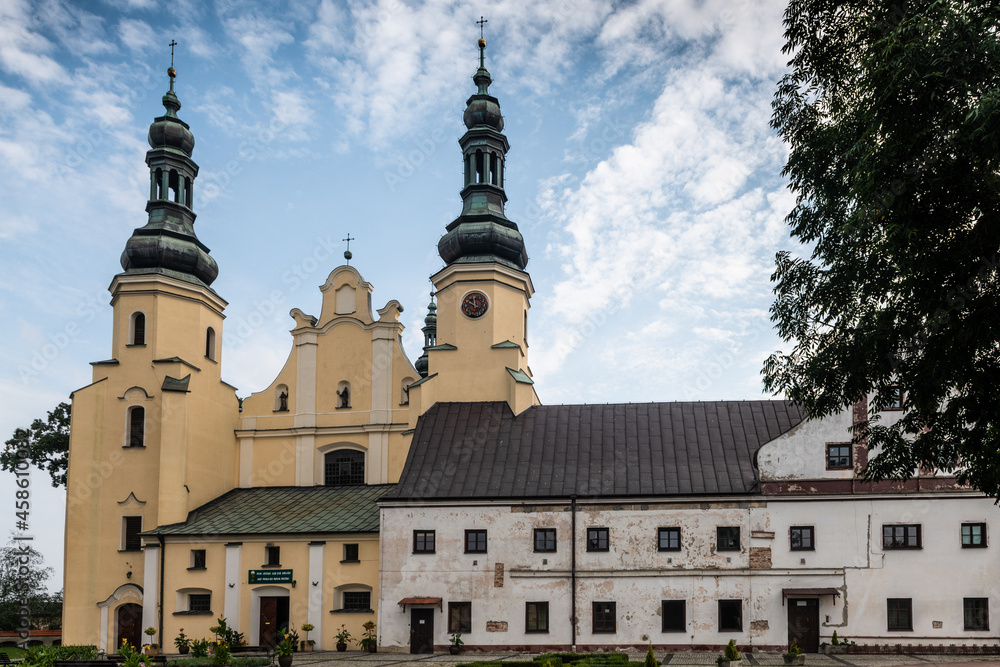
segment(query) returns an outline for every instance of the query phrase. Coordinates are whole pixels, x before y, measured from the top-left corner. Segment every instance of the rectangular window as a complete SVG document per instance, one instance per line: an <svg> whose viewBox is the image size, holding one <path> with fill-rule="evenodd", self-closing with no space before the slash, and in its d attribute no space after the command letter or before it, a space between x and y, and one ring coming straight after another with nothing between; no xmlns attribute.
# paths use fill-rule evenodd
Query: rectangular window
<svg viewBox="0 0 1000 667"><path fill-rule="evenodd" d="M733 600L718 600L719 631L742 631L742 600L737 599Z"/></svg>
<svg viewBox="0 0 1000 667"><path fill-rule="evenodd" d="M465 553L487 553L487 530L465 530Z"/></svg>
<svg viewBox="0 0 1000 667"><path fill-rule="evenodd" d="M190 569L206 569L206 549L195 549L191 551L191 565Z"/></svg>
<svg viewBox="0 0 1000 667"><path fill-rule="evenodd" d="M658 529L658 551L680 551L681 547L680 527L662 527Z"/></svg>
<svg viewBox="0 0 1000 667"><path fill-rule="evenodd" d="M371 591L345 591L343 594L343 609L355 611L368 611L372 609L371 602Z"/></svg>
<svg viewBox="0 0 1000 667"><path fill-rule="evenodd" d="M342 562L354 563L359 562L359 545L355 543L353 544L344 544L343 551L343 558Z"/></svg>
<svg viewBox="0 0 1000 667"><path fill-rule="evenodd" d="M526 602L526 633L549 633L549 603L546 601L542 602Z"/></svg>
<svg viewBox="0 0 1000 667"><path fill-rule="evenodd" d="M986 537L986 523L968 523L961 526L961 543L963 548L983 548L987 546Z"/></svg>
<svg viewBox="0 0 1000 667"><path fill-rule="evenodd" d="M894 549L921 549L920 524L896 524L894 525L883 525L883 549L887 550Z"/></svg>
<svg viewBox="0 0 1000 667"><path fill-rule="evenodd" d="M447 632L448 634L457 633L470 633L472 629L471 614L471 602L449 602L448 606L449 622Z"/></svg>
<svg viewBox="0 0 1000 667"><path fill-rule="evenodd" d="M552 528L539 528L534 530L534 552L554 552L557 550L556 529Z"/></svg>
<svg viewBox="0 0 1000 667"><path fill-rule="evenodd" d="M686 623L685 600L664 600L662 603L662 632L686 632Z"/></svg>
<svg viewBox="0 0 1000 667"><path fill-rule="evenodd" d="M269 545L265 547L265 561L264 566L275 567L280 565L280 547Z"/></svg>
<svg viewBox="0 0 1000 667"><path fill-rule="evenodd" d="M848 469L852 468L852 446L848 443L841 443L837 444L827 444L827 469Z"/></svg>
<svg viewBox="0 0 1000 667"><path fill-rule="evenodd" d="M740 528L737 526L725 526L721 527L717 527L717 551L736 551L740 550Z"/></svg>
<svg viewBox="0 0 1000 667"><path fill-rule="evenodd" d="M895 385L890 388L890 393L888 401L885 407L885 410L901 410L903 407L904 395L900 386L899 385Z"/></svg>
<svg viewBox="0 0 1000 667"><path fill-rule="evenodd" d="M189 594L189 610L192 612L207 613L211 613L211 594Z"/></svg>
<svg viewBox="0 0 1000 667"><path fill-rule="evenodd" d="M609 550L609 528L587 528L587 551L596 552Z"/></svg>
<svg viewBox="0 0 1000 667"><path fill-rule="evenodd" d="M963 602L964 612L964 630L983 631L989 630L988 598L964 598Z"/></svg>
<svg viewBox="0 0 1000 667"><path fill-rule="evenodd" d="M790 550L814 550L814 526L792 526L790 529Z"/></svg>
<svg viewBox="0 0 1000 667"><path fill-rule="evenodd" d="M435 553L435 531L414 530L414 544L413 553Z"/></svg>
<svg viewBox="0 0 1000 667"><path fill-rule="evenodd" d="M592 602L593 614L593 633L616 633L616 602Z"/></svg>
<svg viewBox="0 0 1000 667"><path fill-rule="evenodd" d="M142 517L138 516L127 516L123 518L123 550L128 551L140 551L142 546L139 534L142 530Z"/></svg>
<svg viewBox="0 0 1000 667"><path fill-rule="evenodd" d="M890 631L908 631L912 630L912 600L908 598L902 599L893 599L891 598L887 600L887 629Z"/></svg>

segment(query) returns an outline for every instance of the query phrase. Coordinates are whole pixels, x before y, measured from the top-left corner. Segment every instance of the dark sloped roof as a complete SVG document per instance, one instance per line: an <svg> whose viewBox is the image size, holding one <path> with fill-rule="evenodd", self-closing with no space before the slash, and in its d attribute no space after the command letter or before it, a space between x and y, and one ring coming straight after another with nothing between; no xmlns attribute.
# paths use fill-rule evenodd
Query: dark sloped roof
<svg viewBox="0 0 1000 667"><path fill-rule="evenodd" d="M365 486L261 487L232 490L190 512L186 521L182 523L160 526L143 534L153 535L233 535L379 532L379 509L376 502L381 496L393 489L394 485L371 485Z"/></svg>
<svg viewBox="0 0 1000 667"><path fill-rule="evenodd" d="M418 420L406 465L396 490L386 496L385 500L451 499L544 498L679 495L752 493L757 483L754 456L759 447L802 422L805 414L792 402L767 400L630 404L534 406L515 417L505 402L437 403Z"/></svg>

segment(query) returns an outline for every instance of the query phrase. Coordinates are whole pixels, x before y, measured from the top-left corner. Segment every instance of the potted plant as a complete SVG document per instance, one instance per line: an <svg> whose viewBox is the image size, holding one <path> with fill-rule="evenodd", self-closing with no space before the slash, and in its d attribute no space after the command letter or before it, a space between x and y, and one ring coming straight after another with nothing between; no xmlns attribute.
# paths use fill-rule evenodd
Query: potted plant
<svg viewBox="0 0 1000 667"><path fill-rule="evenodd" d="M821 646L823 653L827 655L847 653L850 646L857 645L852 641L838 638L838 634L836 630L833 633L830 644L823 643Z"/></svg>
<svg viewBox="0 0 1000 667"><path fill-rule="evenodd" d="M461 635L456 628L455 632L451 635L450 639L451 645L449 650L452 655L456 655L461 652L461 647L464 643Z"/></svg>
<svg viewBox="0 0 1000 667"><path fill-rule="evenodd" d="M342 624L341 628L335 636L336 642L336 647L338 652L345 652L347 648L347 642L353 639L352 635L346 630L346 625Z"/></svg>
<svg viewBox="0 0 1000 667"><path fill-rule="evenodd" d="M313 630L315 626L309 623L306 623L301 626L305 634L306 639L301 643L300 649L305 652L312 652L315 642L309 639L308 636L309 631Z"/></svg>
<svg viewBox="0 0 1000 667"><path fill-rule="evenodd" d="M188 654L191 647L192 640L185 635L183 628L180 628L179 635L174 640L175 645L178 650L179 654L184 655Z"/></svg>
<svg viewBox="0 0 1000 667"><path fill-rule="evenodd" d="M291 665L295 646L293 636L285 629L282 633L282 639L275 645L275 652L278 657L278 662L280 667L288 667Z"/></svg>
<svg viewBox="0 0 1000 667"><path fill-rule="evenodd" d="M144 633L151 639L145 647L146 655L153 656L158 655L158 644L151 641L154 636L156 635L157 631L152 625L144 630Z"/></svg>
<svg viewBox="0 0 1000 667"><path fill-rule="evenodd" d="M732 638L724 649L722 654L717 657L716 661L719 667L739 667L741 664L741 657L735 644L735 640Z"/></svg>
<svg viewBox="0 0 1000 667"><path fill-rule="evenodd" d="M788 648L788 651L782 654L783 660L785 665L803 665L805 658L800 647L798 646L795 638L794 637Z"/></svg>
<svg viewBox="0 0 1000 667"><path fill-rule="evenodd" d="M371 619L363 624L364 631L364 635L358 643L364 651L371 653L377 652L377 643L376 624Z"/></svg>

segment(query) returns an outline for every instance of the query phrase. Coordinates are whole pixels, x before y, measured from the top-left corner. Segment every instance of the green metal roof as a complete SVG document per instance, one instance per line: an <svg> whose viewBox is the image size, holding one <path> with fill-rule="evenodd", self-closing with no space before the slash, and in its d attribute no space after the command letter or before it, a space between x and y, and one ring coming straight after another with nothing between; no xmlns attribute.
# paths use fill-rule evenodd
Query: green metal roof
<svg viewBox="0 0 1000 667"><path fill-rule="evenodd" d="M375 501L393 489L395 485L378 485L287 487L266 487L235 489L191 511L185 522L161 526L145 531L143 535L240 535L330 533L377 533L379 529L379 509Z"/></svg>

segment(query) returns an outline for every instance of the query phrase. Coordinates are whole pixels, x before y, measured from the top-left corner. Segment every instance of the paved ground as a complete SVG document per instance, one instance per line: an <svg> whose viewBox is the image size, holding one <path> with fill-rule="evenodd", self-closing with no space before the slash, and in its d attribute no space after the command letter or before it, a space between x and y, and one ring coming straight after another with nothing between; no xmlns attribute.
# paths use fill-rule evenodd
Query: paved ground
<svg viewBox="0 0 1000 667"><path fill-rule="evenodd" d="M511 652L469 652L454 656L447 653L440 653L429 655L414 655L403 653L384 653L368 654L357 651L349 651L344 653L328 652L308 654L296 653L292 667L401 667L411 665L417 667L456 667L459 663L493 661L498 663L530 660L531 654ZM925 667L929 665L947 665L951 667L1000 667L1000 656L894 655L854 655L850 654L831 656L810 653L806 659L806 667ZM666 667L707 666L715 665L716 652L681 652L670 654L656 654ZM780 653L755 653L747 656L744 667L771 666L784 665ZM639 661L643 660L644 652L635 651L633 659Z"/></svg>

